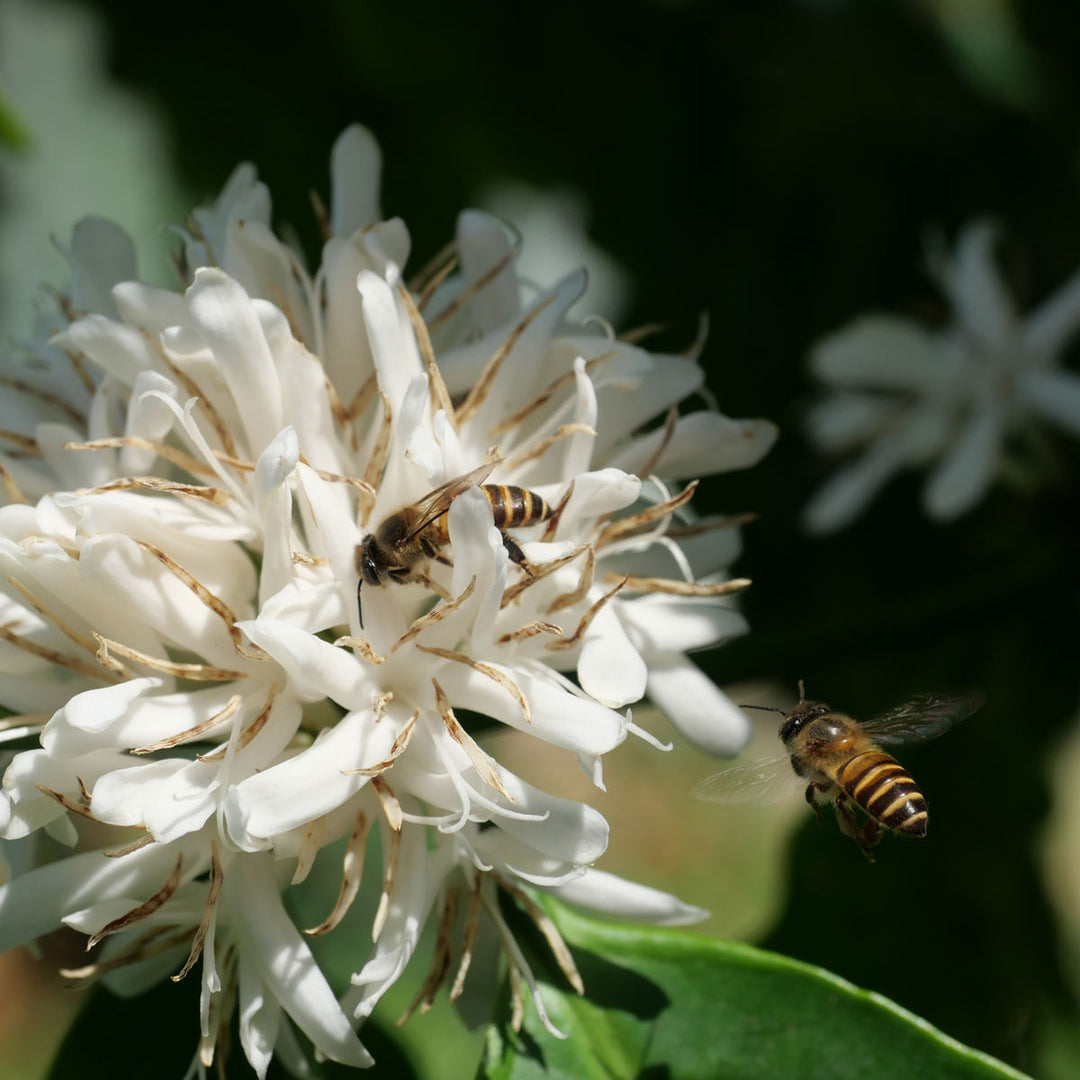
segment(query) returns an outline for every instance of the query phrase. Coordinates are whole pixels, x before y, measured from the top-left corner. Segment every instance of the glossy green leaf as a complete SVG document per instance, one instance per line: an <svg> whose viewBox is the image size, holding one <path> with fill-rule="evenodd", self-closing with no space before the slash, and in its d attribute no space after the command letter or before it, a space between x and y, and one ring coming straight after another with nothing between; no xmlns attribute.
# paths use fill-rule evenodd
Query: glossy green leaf
<svg viewBox="0 0 1080 1080"><path fill-rule="evenodd" d="M862 990L822 969L755 948L666 929L612 926L554 906L551 913L572 949L585 983L586 997L580 998L555 976L541 978L541 994L552 1023L569 1037L561 1041L544 1028L532 1004L527 1002L523 1030L512 1033L507 1015L491 1030L480 1076L488 1080L763 1080L816 1076L837 1080L881 1080L888 1077L932 1077L936 1080L1001 1080L1024 1075L953 1040L924 1021L877 994Z"/></svg>

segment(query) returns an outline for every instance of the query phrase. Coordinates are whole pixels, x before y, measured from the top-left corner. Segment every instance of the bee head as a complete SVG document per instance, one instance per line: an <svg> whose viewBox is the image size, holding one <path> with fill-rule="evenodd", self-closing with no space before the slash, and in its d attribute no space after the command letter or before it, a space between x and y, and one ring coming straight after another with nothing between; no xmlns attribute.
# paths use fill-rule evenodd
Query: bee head
<svg viewBox="0 0 1080 1080"><path fill-rule="evenodd" d="M363 622L361 592L365 580L369 585L377 586L381 584L385 577L385 570L381 567L376 554L377 550L377 541L375 535L368 533L356 548L355 557L356 567L360 575L357 586L357 605L359 626L363 630Z"/></svg>
<svg viewBox="0 0 1080 1080"><path fill-rule="evenodd" d="M786 715L779 732L780 739L786 744L797 735L809 723L815 719L831 712L830 707L822 703L808 702L801 702L796 708Z"/></svg>

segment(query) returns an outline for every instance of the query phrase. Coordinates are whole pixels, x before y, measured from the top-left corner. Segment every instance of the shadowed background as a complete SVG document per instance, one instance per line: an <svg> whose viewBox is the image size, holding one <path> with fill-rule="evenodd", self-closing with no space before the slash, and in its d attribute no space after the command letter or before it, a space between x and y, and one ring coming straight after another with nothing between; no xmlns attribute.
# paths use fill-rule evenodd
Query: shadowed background
<svg viewBox="0 0 1080 1080"><path fill-rule="evenodd" d="M696 3L395 5L348 1L253 9L194 1L162 11L124 0L63 5L0 2L0 90L30 135L24 149L0 151L1 284L8 299L46 274L15 242L37 214L36 248L67 231L79 212L104 212L135 232L155 217L130 191L155 190L164 222L217 192L237 161L254 160L275 199L275 217L315 253L318 241L308 190L325 193L330 144L354 120L372 127L385 151L383 210L407 220L417 267L449 239L457 211L470 204L539 215L543 205L591 258L604 312L626 327L662 320L655 347L685 348L707 311L711 327L703 362L722 410L734 416L768 416L781 426L781 442L750 472L706 479L695 502L703 509L756 512L737 571L755 579L744 603L752 634L696 659L719 683L772 680L753 700L790 701L796 685L858 717L872 715L919 691L982 689L986 707L942 741L900 756L926 791L934 819L925 842L884 841L874 867L832 828L817 829L808 813L789 847L787 821L690 801L688 788L718 766L684 747L665 757L639 745L614 755L601 808L614 820L614 848L604 864L716 910L709 932L744 935L880 991L955 1036L1043 1077L1077 1076L1075 909L1051 907L1042 873L1043 839L1052 807L1049 764L1076 726L1080 575L1075 443L1049 435L1054 469L1036 491L998 489L959 523L931 526L920 512L917 475L894 482L851 529L815 540L799 532L798 512L831 468L802 442L799 417L813 395L804 360L811 343L862 312L880 310L940 321L946 313L921 261L928 226L950 237L975 216L1002 223L1001 263L1023 310L1037 302L1080 266L1078 139L1080 7L1065 0ZM101 57L101 109L61 89L88 56ZM69 117L84 107L94 122L52 137L34 116ZM63 25L72 45L30 66L27 52ZM422 1059L426 1020L415 1019L394 1037ZM1066 881L1077 854L1065 834L1049 858ZM150 280L169 281L166 263L140 250L140 264ZM4 306L7 337L26 329L26 316ZM26 181L49 153L48 185ZM530 779L554 790L532 756ZM1063 789L1080 774L1058 769Z"/></svg>

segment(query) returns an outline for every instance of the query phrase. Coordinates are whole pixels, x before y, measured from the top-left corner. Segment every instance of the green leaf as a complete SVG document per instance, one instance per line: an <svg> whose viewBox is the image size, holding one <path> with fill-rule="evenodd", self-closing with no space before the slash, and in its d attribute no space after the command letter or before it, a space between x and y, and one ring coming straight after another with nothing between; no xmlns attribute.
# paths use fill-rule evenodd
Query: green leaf
<svg viewBox="0 0 1080 1080"><path fill-rule="evenodd" d="M755 948L673 930L613 925L546 903L572 950L585 984L586 997L580 999L559 979L536 970L550 1021L569 1037L563 1041L547 1032L530 1001L520 1033L511 1032L507 1015L491 1030L479 1076L489 1080L746 1080L820 1076L835 1080L889 1080L894 1077L932 1077L936 1080L999 1080L1024 1076L1007 1066L953 1040L924 1021L877 994L860 989L822 969Z"/></svg>

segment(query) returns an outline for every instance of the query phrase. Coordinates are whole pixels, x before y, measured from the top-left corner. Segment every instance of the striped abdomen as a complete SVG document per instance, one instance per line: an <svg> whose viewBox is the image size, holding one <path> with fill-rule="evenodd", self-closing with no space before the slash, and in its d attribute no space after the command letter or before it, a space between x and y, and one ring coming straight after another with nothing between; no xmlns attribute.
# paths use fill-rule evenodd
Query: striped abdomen
<svg viewBox="0 0 1080 1080"><path fill-rule="evenodd" d="M911 776L893 757L880 751L874 750L858 754L837 770L837 783L866 813L886 827L908 835L922 836L926 833L928 816L926 802Z"/></svg>
<svg viewBox="0 0 1080 1080"><path fill-rule="evenodd" d="M487 484L480 488L489 501L492 509L494 523L499 530L528 526L547 519L551 514L551 509L542 497L531 491L515 486Z"/></svg>
<svg viewBox="0 0 1080 1080"><path fill-rule="evenodd" d="M548 519L553 512L543 498L534 492L520 487L507 485L486 484L478 486L490 503L494 525L501 531L508 529L528 526ZM435 547L440 547L449 541L448 518L445 514L433 522L431 528L433 532L427 534Z"/></svg>

